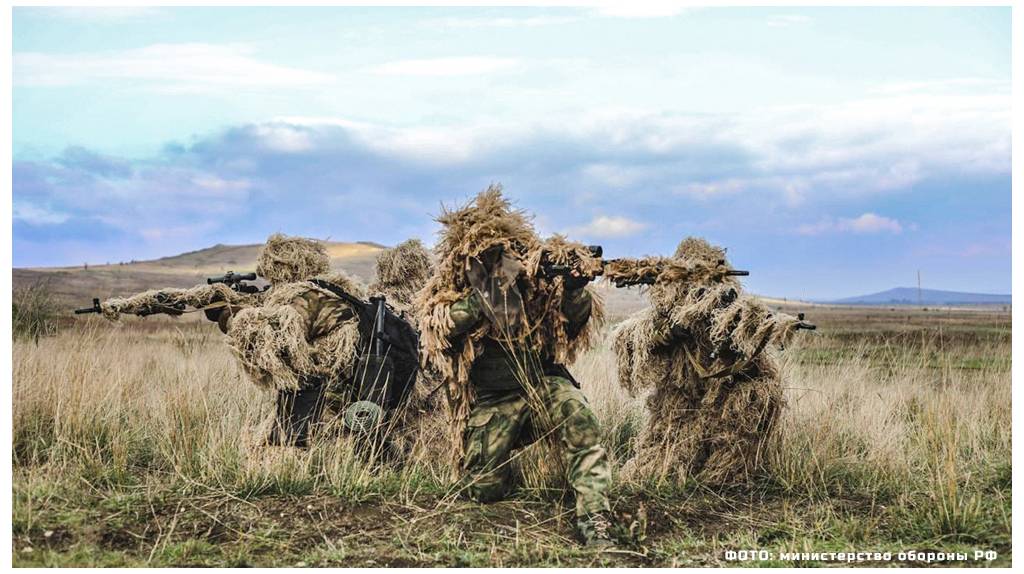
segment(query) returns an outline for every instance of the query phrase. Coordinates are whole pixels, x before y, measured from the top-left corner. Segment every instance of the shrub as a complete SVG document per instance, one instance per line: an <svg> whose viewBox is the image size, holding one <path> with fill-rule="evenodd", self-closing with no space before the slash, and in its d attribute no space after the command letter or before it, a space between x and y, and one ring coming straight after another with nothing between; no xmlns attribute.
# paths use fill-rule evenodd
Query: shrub
<svg viewBox="0 0 1024 574"><path fill-rule="evenodd" d="M12 329L14 338L32 339L37 341L40 337L56 334L58 327L59 306L48 284L44 282L38 282L29 286L15 289L12 296L13 306Z"/></svg>

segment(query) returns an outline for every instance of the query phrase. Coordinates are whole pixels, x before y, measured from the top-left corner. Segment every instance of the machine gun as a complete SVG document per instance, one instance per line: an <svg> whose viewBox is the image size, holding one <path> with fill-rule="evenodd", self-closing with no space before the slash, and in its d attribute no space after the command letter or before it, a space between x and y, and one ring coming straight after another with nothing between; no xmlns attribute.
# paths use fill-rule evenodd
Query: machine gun
<svg viewBox="0 0 1024 574"><path fill-rule="evenodd" d="M614 271L612 280L616 287L624 287L655 284L666 269L664 264L640 265L643 260L624 258L607 260L602 258L604 249L599 245L591 245L586 248L593 259L600 259L600 268L590 273L581 273L579 266L572 264L555 264L542 260L538 274L545 279L560 277L571 287L578 288L603 275L610 269ZM724 258L717 261L717 267L708 274L718 277L728 277L749 276L749 271L732 269L727 266ZM628 269L628 273L622 272Z"/></svg>
<svg viewBox="0 0 1024 574"><path fill-rule="evenodd" d="M310 282L334 294L351 305L358 317L360 337L359 344L360 353L354 371L350 401L343 414L344 425L351 431L367 435L382 432L392 415L401 409L413 390L419 369L419 332L403 316L399 316L387 303L384 296L371 297L368 302L351 295L332 282L313 278Z"/></svg>
<svg viewBox="0 0 1024 574"><path fill-rule="evenodd" d="M228 286L233 290L239 293L252 294L259 293L267 288L262 289L257 286L244 283L246 281L254 281L257 277L256 273L237 273L229 271L224 274L225 275L207 278L207 284L215 284L222 283Z"/></svg>
<svg viewBox="0 0 1024 574"><path fill-rule="evenodd" d="M353 400L344 411L344 423L350 430L364 434L380 431L388 416L399 409L409 396L415 383L419 365L418 346L418 332L407 322L392 311L383 296L370 297L368 305L364 303L359 310L360 324L368 326L368 337L362 337L361 346L363 353L356 363Z"/></svg>

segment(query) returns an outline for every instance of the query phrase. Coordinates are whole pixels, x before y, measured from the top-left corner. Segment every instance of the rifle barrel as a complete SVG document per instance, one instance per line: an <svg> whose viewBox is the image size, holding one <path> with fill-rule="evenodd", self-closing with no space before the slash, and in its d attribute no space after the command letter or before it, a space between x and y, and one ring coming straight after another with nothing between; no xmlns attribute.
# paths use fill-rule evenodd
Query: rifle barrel
<svg viewBox="0 0 1024 574"><path fill-rule="evenodd" d="M81 314L96 313L98 314L102 312L101 310L100 301L97 297L93 299L93 303L92 307L82 308L74 310L74 314Z"/></svg>

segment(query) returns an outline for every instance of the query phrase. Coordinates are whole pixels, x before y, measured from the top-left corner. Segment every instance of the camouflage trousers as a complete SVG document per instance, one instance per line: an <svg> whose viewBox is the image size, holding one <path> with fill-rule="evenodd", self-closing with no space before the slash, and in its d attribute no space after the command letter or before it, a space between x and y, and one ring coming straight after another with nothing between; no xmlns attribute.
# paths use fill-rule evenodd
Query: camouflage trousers
<svg viewBox="0 0 1024 574"><path fill-rule="evenodd" d="M600 442L599 424L581 391L565 378L548 376L535 389L537 393L529 398L525 390L497 391L479 391L472 410L465 435L464 483L467 495L477 501L488 502L503 498L509 488L511 476L510 454L513 450L550 434L557 439L569 483L576 492L576 514L582 517L610 509L607 494L611 479L607 454Z"/></svg>

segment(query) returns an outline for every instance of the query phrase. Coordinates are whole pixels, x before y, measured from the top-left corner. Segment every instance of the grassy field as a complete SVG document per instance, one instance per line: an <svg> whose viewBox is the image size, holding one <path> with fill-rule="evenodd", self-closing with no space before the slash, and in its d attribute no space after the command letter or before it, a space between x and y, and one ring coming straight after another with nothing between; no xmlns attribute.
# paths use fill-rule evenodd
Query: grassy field
<svg viewBox="0 0 1024 574"><path fill-rule="evenodd" d="M67 325L57 334L13 343L13 545L15 565L424 566L622 565L633 566L729 565L727 551L761 549L771 552L768 564L787 564L780 552L893 552L952 552L997 551L996 562L966 561L967 565L1010 565L1011 435L1010 317L1008 312L817 307L808 310L820 328L784 354L787 406L764 472L749 484L722 490L695 483L672 485L617 481L613 497L621 552L596 554L579 547L573 536L572 506L556 483L530 472L513 499L482 506L461 499L448 481L436 435L427 431L409 463L401 468L375 468L362 462L345 440L332 440L304 452L258 446L272 407L271 398L245 381L213 325L191 321L127 320L118 328L94 319ZM581 358L574 368L601 421L617 469L630 457L630 441L643 422L643 399L626 396L615 380L614 357L604 345ZM524 459L540 459L544 453L530 452Z"/></svg>

